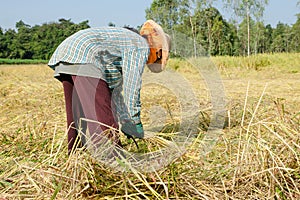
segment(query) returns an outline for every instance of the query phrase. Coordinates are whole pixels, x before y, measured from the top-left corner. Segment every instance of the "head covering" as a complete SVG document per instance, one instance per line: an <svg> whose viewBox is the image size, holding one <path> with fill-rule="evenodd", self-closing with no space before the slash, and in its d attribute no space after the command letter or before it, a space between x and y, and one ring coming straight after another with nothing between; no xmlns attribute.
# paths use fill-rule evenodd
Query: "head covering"
<svg viewBox="0 0 300 200"><path fill-rule="evenodd" d="M140 31L140 33L143 37L147 39L150 49L150 54L147 63L148 68L153 72L157 73L163 71L167 63L169 57L170 43L170 37L169 35L164 33L162 27L152 20L147 20L143 25Z"/></svg>

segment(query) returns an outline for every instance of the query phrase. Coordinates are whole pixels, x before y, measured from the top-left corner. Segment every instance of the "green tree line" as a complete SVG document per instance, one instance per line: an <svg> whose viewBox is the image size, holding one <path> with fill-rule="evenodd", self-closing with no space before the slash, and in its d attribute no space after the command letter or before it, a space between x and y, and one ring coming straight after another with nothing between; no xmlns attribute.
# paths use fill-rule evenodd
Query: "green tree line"
<svg viewBox="0 0 300 200"><path fill-rule="evenodd" d="M227 21L222 15L217 8L213 7L214 0L153 0L151 6L145 10L147 19L152 19L158 22L169 34L174 36L174 32L180 33L187 37L192 38L195 45L191 53L195 53L199 50L197 46L201 46L202 50L213 56L218 55L242 56L246 55L259 53L288 52L300 52L300 14L298 14L296 23L291 25L279 22L274 28L269 24L265 25L261 19L267 0L260 4L258 0L223 0L225 5L229 8L234 9L236 14L236 20ZM15 29L3 30L0 26L0 58L17 59L37 59L48 60L56 48L65 38L78 31L90 27L87 20L77 24L68 19L59 19L58 22L46 23L39 25L31 26L23 22L22 20L16 23ZM173 47L173 52L179 51L179 46L184 47L186 41L175 37L176 43ZM109 26L115 26L111 22Z"/></svg>
<svg viewBox="0 0 300 200"><path fill-rule="evenodd" d="M40 25L36 25L32 27L21 20L15 24L16 29L10 29L3 31L0 27L0 58L19 59L35 59L48 60L59 44L66 38L72 34L80 30L84 29L89 28L88 21L84 21L77 24L73 23L69 18L69 20L63 19L59 19L58 22L47 23Z"/></svg>
<svg viewBox="0 0 300 200"><path fill-rule="evenodd" d="M223 0L224 7L229 11L235 14L234 19L227 21L213 4L216 0L153 0L151 6L146 9L146 18L155 20L166 30L172 35L179 32L187 36L193 40L195 44L193 52L196 54L198 44L210 55L231 55L241 56L260 53L287 52L300 52L300 14L298 14L296 24L290 25L279 22L274 28L269 24L265 25L262 20L263 14L265 7L268 3L268 0ZM179 43L175 46L181 46Z"/></svg>

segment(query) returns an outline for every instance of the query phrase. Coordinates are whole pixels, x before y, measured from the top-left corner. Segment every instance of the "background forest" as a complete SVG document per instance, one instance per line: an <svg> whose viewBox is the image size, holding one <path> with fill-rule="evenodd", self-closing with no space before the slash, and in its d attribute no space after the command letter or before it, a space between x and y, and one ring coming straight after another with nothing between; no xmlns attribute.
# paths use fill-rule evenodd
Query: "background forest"
<svg viewBox="0 0 300 200"><path fill-rule="evenodd" d="M217 8L213 7L213 1L195 0L154 0L149 8L145 9L146 18L155 20L166 30L172 30L183 34L193 39L195 43L200 44L209 55L216 56L220 55L239 56L261 53L296 52L300 52L300 14L298 14L298 20L292 25L286 24L279 22L274 28L269 24L265 24L262 20L264 9L268 1L266 0L223 0L224 7L230 12L234 13L234 19L225 20ZM83 21L77 24L68 19L61 18L56 22L52 22L31 26L21 20L17 22L14 29L3 30L0 24L0 58L17 59L33 59L48 60L58 45L67 37L81 29L89 28L89 20ZM108 26L115 26L112 22L108 22Z"/></svg>

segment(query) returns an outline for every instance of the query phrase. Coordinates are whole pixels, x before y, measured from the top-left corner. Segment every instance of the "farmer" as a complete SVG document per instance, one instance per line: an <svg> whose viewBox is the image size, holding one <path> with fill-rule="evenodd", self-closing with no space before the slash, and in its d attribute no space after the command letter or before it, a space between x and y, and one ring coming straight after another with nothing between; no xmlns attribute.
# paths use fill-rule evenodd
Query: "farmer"
<svg viewBox="0 0 300 200"><path fill-rule="evenodd" d="M90 28L79 31L66 39L60 44L53 54L48 65L55 70L54 77L62 82L64 92L66 109L68 132L68 153L70 154L77 145L84 145L86 142L83 136L80 142L77 138L79 135L79 129L89 132L95 141L105 135L117 145L121 146L118 134L119 124L121 125L121 131L129 137L144 138L144 132L140 116L141 105L140 100L140 92L142 81L142 74L146 63L151 72L160 72L165 68L168 57L170 46L170 38L157 23L151 20L147 20L142 27L140 33L132 28L103 27L99 28ZM90 122L92 120L100 123ZM83 118L88 120L82 121Z"/></svg>

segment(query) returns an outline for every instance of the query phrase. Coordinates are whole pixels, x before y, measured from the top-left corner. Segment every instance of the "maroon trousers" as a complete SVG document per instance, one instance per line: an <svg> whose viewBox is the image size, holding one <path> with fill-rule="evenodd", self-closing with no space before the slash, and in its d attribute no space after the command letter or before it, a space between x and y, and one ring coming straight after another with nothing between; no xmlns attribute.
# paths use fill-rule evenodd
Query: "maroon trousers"
<svg viewBox="0 0 300 200"><path fill-rule="evenodd" d="M112 110L111 97L111 92L106 82L100 79L89 77L78 76L65 74L61 74L60 80L62 81L64 92L66 109L68 132L68 150L70 154L73 148L81 145L80 143L85 144L86 141L80 141L78 138L77 140L79 128L85 134L87 129L91 135L92 134L94 138L96 138L105 132L109 134L105 134L109 138L113 138L113 141L121 147L121 144L117 133L108 127L112 127L118 129L118 125L114 118ZM92 122L88 122L86 119L100 122L108 126L101 125L98 123ZM83 120L79 119L84 118Z"/></svg>

